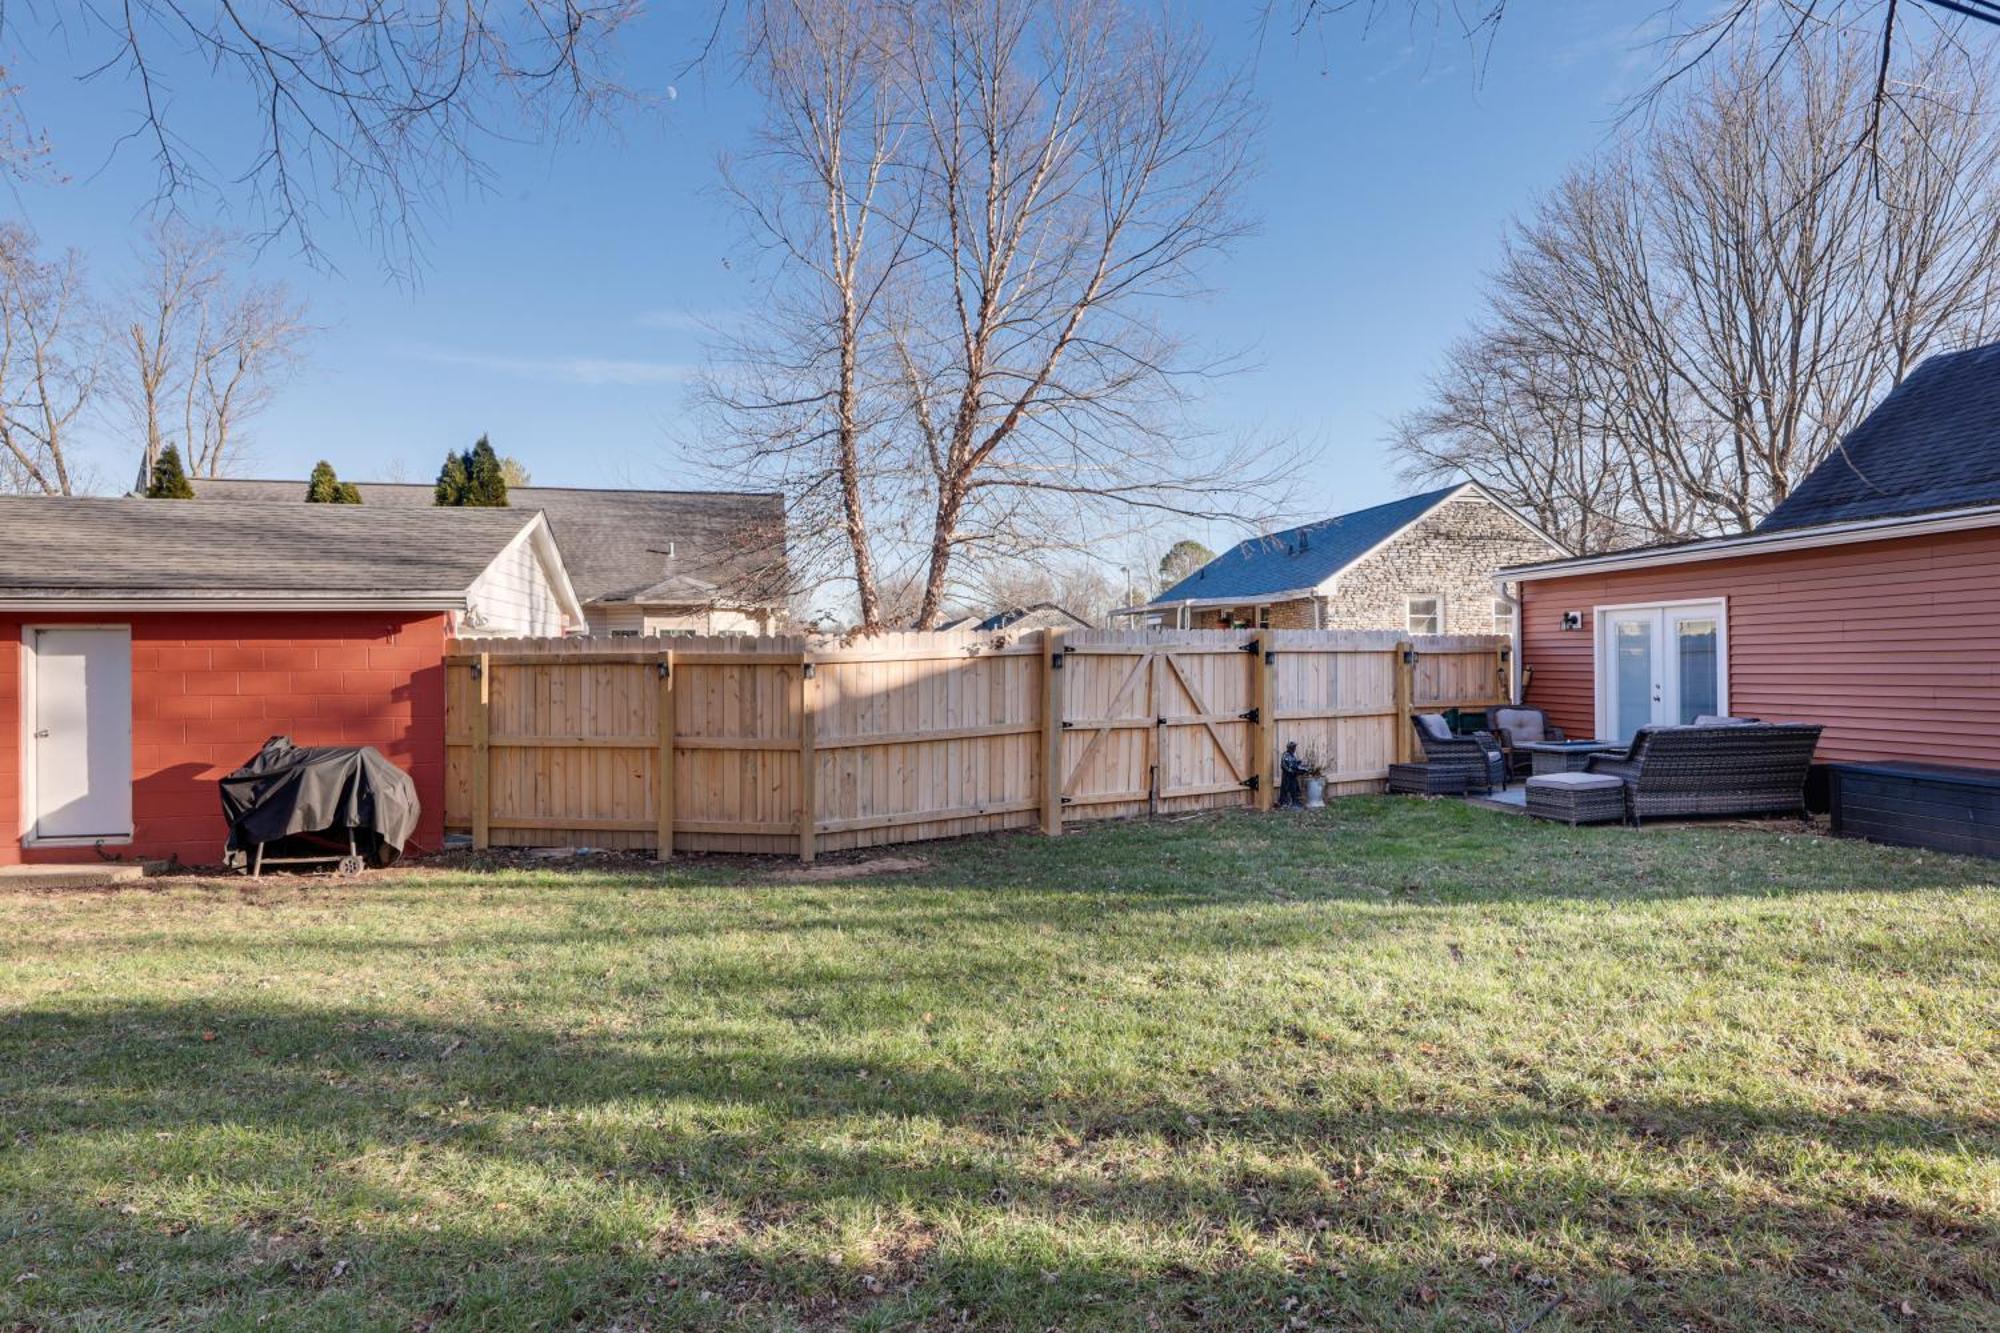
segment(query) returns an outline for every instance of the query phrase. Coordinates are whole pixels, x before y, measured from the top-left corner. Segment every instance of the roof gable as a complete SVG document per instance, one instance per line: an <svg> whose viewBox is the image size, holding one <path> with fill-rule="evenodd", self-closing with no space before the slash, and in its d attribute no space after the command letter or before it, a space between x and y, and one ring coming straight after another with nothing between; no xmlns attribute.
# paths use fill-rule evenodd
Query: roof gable
<svg viewBox="0 0 2000 1333"><path fill-rule="evenodd" d="M1468 486L1462 483L1243 541L1152 599L1154 605L1190 600L1263 596L1315 587L1340 572Z"/></svg>
<svg viewBox="0 0 2000 1333"><path fill-rule="evenodd" d="M541 509L547 516L572 584L584 602L629 602L686 601L689 589L707 587L712 591L700 600L728 605L770 605L782 600L785 577L785 519L782 497L770 493L639 490L524 486L509 488L509 501L514 510ZM214 478L195 482L197 499L236 503L283 504L304 503L304 482ZM434 509L434 488L430 484L358 482L364 508Z"/></svg>
<svg viewBox="0 0 2000 1333"><path fill-rule="evenodd" d="M459 598L491 563L538 521L537 512L507 509L422 509L310 504L288 509L197 501L27 496L0 497L0 597L23 601L137 599L239 601L366 601Z"/></svg>
<svg viewBox="0 0 2000 1333"><path fill-rule="evenodd" d="M1757 532L1775 532L1833 523L1883 518L2000 503L2000 343L1927 358L1899 385L1758 525Z"/></svg>

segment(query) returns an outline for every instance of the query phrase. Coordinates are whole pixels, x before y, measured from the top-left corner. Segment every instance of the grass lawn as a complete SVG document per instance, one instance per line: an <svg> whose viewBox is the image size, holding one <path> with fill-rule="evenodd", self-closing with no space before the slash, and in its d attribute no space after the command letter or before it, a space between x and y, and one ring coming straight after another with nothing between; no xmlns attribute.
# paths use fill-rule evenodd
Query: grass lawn
<svg viewBox="0 0 2000 1333"><path fill-rule="evenodd" d="M1234 815L892 850L925 859L913 872L797 881L791 866L692 861L661 874L642 868L422 869L355 882L187 880L110 894L0 894L0 1329L205 1328L790 1327L1995 1329L2000 1326L2000 904L1990 864L1837 842L1782 829L1567 830L1449 803L1357 798L1306 817Z"/></svg>

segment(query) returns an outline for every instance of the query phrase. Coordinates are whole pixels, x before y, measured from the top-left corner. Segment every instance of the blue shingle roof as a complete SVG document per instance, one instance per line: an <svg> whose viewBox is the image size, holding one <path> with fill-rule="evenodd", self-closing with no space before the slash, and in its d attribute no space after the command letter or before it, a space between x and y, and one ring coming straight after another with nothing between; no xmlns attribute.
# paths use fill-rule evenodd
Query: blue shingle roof
<svg viewBox="0 0 2000 1333"><path fill-rule="evenodd" d="M2000 503L2000 343L1928 358L1882 400L1833 452L1758 526L1758 531L1781 531L1830 523L1882 518Z"/></svg>
<svg viewBox="0 0 2000 1333"><path fill-rule="evenodd" d="M1343 569L1460 489L1462 483L1241 542L1154 598L1153 604L1222 598L1251 598L1315 586Z"/></svg>

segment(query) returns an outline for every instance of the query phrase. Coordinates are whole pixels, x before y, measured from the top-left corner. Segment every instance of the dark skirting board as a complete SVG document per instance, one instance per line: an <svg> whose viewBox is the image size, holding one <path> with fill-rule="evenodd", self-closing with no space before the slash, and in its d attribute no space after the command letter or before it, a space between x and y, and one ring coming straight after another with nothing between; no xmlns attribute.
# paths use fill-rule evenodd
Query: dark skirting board
<svg viewBox="0 0 2000 1333"><path fill-rule="evenodd" d="M1838 833L1878 842L2000 858L2000 772L1920 763L1884 762L1829 764L1832 828Z"/></svg>

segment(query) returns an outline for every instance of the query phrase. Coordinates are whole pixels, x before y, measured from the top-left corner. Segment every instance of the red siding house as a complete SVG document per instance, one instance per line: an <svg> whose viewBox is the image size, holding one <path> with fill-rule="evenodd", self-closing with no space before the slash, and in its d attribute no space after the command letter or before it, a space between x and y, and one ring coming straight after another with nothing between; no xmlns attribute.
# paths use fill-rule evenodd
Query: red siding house
<svg viewBox="0 0 2000 1333"><path fill-rule="evenodd" d="M1573 736L1627 740L1640 724L1684 723L1706 713L1822 723L1820 761L1901 759L2000 769L2000 345L1932 358L1917 369L1751 533L1511 568L1501 575L1520 584L1519 653L1524 696Z"/></svg>
<svg viewBox="0 0 2000 1333"><path fill-rule="evenodd" d="M541 513L508 509L386 509L318 504L271 511L195 501L0 496L0 863L172 859L188 865L219 862L226 833L215 781L250 758L270 735L288 735L297 744L369 744L411 773L424 809L414 850L442 844L444 739L443 656L446 638L463 626L484 634L558 633L584 618Z"/></svg>

